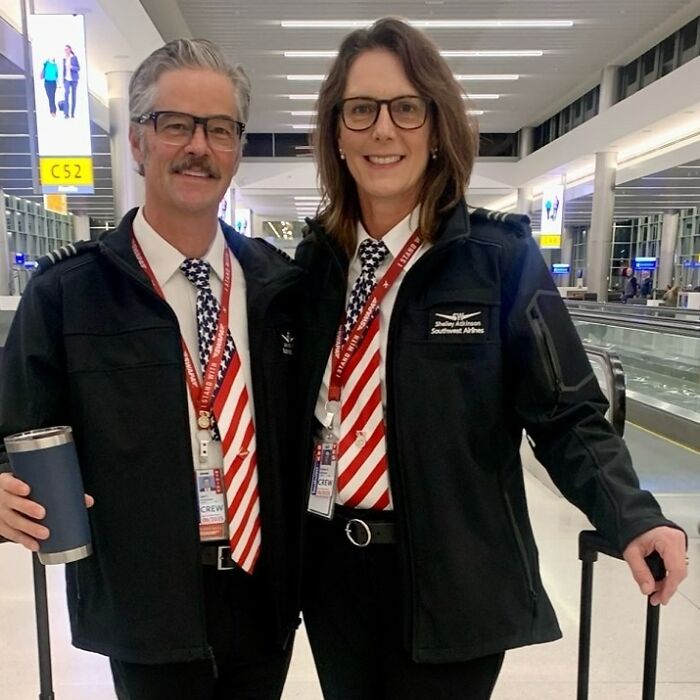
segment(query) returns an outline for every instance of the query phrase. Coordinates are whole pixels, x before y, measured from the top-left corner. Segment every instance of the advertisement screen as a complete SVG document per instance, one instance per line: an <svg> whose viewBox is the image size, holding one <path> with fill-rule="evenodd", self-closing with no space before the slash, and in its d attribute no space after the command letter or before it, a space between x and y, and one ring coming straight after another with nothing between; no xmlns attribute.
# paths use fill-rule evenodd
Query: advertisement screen
<svg viewBox="0 0 700 700"><path fill-rule="evenodd" d="M33 72L41 183L43 193L89 194L94 192L88 99L84 23L82 15L33 15L28 19L32 49Z"/></svg>
<svg viewBox="0 0 700 700"><path fill-rule="evenodd" d="M225 194L219 205L218 218L223 220L228 226L232 225L232 200L231 191L229 188Z"/></svg>
<svg viewBox="0 0 700 700"><path fill-rule="evenodd" d="M236 208L235 213L235 220L233 226L238 232L249 237L252 237L251 210L246 208Z"/></svg>
<svg viewBox="0 0 700 700"><path fill-rule="evenodd" d="M564 210L564 186L560 185L544 189L542 199L540 242L540 248L546 248L553 249L561 247L561 238L563 226Z"/></svg>

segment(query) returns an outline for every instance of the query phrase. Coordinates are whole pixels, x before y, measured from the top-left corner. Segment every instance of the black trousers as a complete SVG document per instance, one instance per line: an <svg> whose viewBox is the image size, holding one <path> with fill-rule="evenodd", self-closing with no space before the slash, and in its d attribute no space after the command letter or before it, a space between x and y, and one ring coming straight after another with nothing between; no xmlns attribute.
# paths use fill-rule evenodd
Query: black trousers
<svg viewBox="0 0 700 700"><path fill-rule="evenodd" d="M325 700L489 700L505 657L502 653L463 663L435 664L416 664L404 647L402 628L402 600L395 544L372 544L360 549L347 540L341 523L325 521L308 515L303 615Z"/></svg>
<svg viewBox="0 0 700 700"><path fill-rule="evenodd" d="M155 665L136 664L110 659L118 700L276 700L280 698L291 658L292 644L284 651L274 643L271 622L254 575L250 576L239 570L219 571L210 566L203 566L205 603L209 643L213 647L216 665L211 660Z"/></svg>

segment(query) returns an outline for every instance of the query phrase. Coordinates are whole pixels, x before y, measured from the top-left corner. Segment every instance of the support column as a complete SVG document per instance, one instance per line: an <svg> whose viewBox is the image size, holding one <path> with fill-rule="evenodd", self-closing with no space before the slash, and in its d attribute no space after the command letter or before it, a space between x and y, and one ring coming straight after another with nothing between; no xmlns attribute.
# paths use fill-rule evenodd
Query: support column
<svg viewBox="0 0 700 700"><path fill-rule="evenodd" d="M518 147L518 155L521 160L527 157L533 152L534 144L534 127L528 126L522 128L520 131ZM517 212L522 214L531 215L532 207L532 188L517 188Z"/></svg>
<svg viewBox="0 0 700 700"><path fill-rule="evenodd" d="M587 244L587 262L585 279L588 291L597 294L598 301L606 301L608 296L614 214L614 191L616 179L617 161L617 152L602 152L596 154L596 161L592 215L591 224Z"/></svg>
<svg viewBox="0 0 700 700"><path fill-rule="evenodd" d="M599 108L598 113L600 114L608 109L618 102L619 98L619 89L621 70L620 66L611 65L604 68L602 72L601 79L599 103Z"/></svg>
<svg viewBox="0 0 700 700"><path fill-rule="evenodd" d="M657 277L656 285L658 289L665 289L667 285L674 283L675 263L675 256L680 226L680 213L677 209L664 212L663 218Z"/></svg>
<svg viewBox="0 0 700 700"><path fill-rule="evenodd" d="M128 86L132 73L127 71L113 71L107 73L108 97L110 128L111 167L114 198L115 215L117 220L121 219L132 207L143 205L144 197L144 189L143 178L139 175L131 153L128 138L130 124L128 102Z"/></svg>
<svg viewBox="0 0 700 700"><path fill-rule="evenodd" d="M88 215L74 215L73 220L73 241L90 240L90 223Z"/></svg>
<svg viewBox="0 0 700 700"><path fill-rule="evenodd" d="M561 254L561 263L572 265L573 257L573 232L571 228L565 226L562 231Z"/></svg>
<svg viewBox="0 0 700 700"><path fill-rule="evenodd" d="M10 250L7 227L7 221L5 205L5 199L3 191L0 188L0 296L12 295Z"/></svg>

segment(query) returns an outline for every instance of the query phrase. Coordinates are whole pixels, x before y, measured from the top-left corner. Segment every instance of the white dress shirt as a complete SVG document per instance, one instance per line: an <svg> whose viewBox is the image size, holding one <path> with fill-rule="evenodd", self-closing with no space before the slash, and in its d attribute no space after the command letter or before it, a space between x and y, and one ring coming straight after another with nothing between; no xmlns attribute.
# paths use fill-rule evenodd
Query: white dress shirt
<svg viewBox="0 0 700 700"><path fill-rule="evenodd" d="M385 364L390 320L399 288L407 272L424 253L431 247L431 243L423 242L393 284L380 304L379 318L380 358L380 375L382 403L386 408ZM390 251L378 268L376 274L377 281L381 279L393 261L413 235L418 227L420 207L417 208L383 236L382 240ZM359 246L361 242L371 238L360 221L357 228L357 246L349 265L346 295L346 307L353 284L360 275L362 266L359 256ZM328 399L332 354L331 350L315 410L315 416L322 422L326 416L325 407ZM335 420L334 436L339 441L339 420Z"/></svg>
<svg viewBox="0 0 700 700"><path fill-rule="evenodd" d="M133 223L134 234L162 290L166 301L172 308L177 318L182 336L201 381L196 313L197 290L179 268L186 257L158 234L149 224L140 207ZM254 417L247 318L245 278L241 267L232 251L230 251L232 282L229 306L229 328L239 357L249 395L251 414ZM223 286L224 264L223 259L226 243L223 232L218 225L217 234L203 259L211 265L210 284L214 295L220 302ZM187 395L193 462L195 466L199 464L199 443L195 409L188 389ZM212 442L210 446L210 464L221 465L221 444Z"/></svg>

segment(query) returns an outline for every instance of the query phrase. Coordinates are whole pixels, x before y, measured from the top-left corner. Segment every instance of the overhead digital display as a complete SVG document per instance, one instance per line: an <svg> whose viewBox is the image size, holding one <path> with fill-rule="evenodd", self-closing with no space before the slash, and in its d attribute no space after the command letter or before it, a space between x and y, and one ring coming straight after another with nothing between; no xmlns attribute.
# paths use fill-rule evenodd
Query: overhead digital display
<svg viewBox="0 0 700 700"><path fill-rule="evenodd" d="M87 82L84 24L82 15L33 15L28 19L32 50L33 72L40 173L42 192L46 194L93 194L94 188Z"/></svg>
<svg viewBox="0 0 700 700"><path fill-rule="evenodd" d="M633 264L634 269L644 271L652 271L656 269L657 265L657 257L636 257Z"/></svg>
<svg viewBox="0 0 700 700"><path fill-rule="evenodd" d="M552 264L552 274L568 274L570 271L570 264L558 263Z"/></svg>

